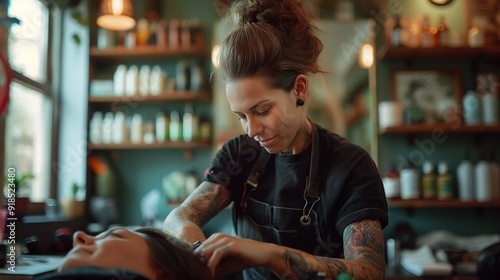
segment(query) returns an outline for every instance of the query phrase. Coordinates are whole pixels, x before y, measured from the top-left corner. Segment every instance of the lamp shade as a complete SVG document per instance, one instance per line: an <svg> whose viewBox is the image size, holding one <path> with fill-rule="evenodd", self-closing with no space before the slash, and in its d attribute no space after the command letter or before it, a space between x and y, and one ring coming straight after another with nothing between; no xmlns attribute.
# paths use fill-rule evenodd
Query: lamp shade
<svg viewBox="0 0 500 280"><path fill-rule="evenodd" d="M119 31L128 30L134 27L136 22L133 16L134 13L132 4L130 0L102 0L100 8L100 14L97 20L97 25L102 28L115 31Z"/></svg>

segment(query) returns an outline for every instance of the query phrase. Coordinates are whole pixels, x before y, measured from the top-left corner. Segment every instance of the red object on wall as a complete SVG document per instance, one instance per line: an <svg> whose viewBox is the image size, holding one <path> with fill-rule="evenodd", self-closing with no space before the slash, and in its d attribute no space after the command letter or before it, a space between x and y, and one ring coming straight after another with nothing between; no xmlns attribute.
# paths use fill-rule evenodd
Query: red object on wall
<svg viewBox="0 0 500 280"><path fill-rule="evenodd" d="M4 115L7 110L7 106L9 99L10 81L11 83L12 78L11 74L11 70L7 61L4 56L0 53L0 118Z"/></svg>

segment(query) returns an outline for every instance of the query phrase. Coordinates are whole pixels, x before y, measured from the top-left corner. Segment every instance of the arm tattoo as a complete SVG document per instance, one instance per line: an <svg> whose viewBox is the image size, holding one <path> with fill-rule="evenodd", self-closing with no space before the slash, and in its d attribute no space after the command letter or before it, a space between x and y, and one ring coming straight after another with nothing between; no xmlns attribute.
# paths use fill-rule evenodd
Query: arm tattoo
<svg viewBox="0 0 500 280"><path fill-rule="evenodd" d="M308 268L306 260L301 256L300 252L292 252L288 250L285 250L283 256L284 260L291 269L294 274L299 278L297 279L311 279L316 276L316 272Z"/></svg>
<svg viewBox="0 0 500 280"><path fill-rule="evenodd" d="M370 221L360 221L362 222L350 224L344 231L344 250L345 258L353 260L355 259L362 260L379 269L383 269L385 264L384 257L384 246L380 226L378 222Z"/></svg>
<svg viewBox="0 0 500 280"><path fill-rule="evenodd" d="M206 183L209 185L199 186L202 188L198 194L193 198L188 203L187 207L182 207L181 217L202 226L206 223L221 210L224 205L224 203L227 198L222 190L223 186L219 186L211 183Z"/></svg>

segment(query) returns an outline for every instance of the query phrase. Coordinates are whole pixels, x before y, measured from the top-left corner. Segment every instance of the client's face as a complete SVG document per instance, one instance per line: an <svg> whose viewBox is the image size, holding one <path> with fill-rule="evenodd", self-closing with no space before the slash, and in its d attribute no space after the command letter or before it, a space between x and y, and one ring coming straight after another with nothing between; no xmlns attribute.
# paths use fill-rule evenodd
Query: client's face
<svg viewBox="0 0 500 280"><path fill-rule="evenodd" d="M60 271L75 267L86 266L95 266L103 268L125 268L136 272L142 274L147 277L154 279L156 274L150 262L150 251L148 246L141 234L121 228L116 228L107 231L96 236L91 236L79 231L74 234L73 239L73 249L67 254L59 268Z"/></svg>

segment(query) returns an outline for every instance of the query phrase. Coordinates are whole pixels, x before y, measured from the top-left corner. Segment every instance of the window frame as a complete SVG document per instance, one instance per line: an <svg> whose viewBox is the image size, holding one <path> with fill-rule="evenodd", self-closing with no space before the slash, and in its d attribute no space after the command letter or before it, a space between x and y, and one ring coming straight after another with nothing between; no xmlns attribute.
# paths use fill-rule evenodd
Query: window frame
<svg viewBox="0 0 500 280"><path fill-rule="evenodd" d="M55 10L58 8L49 6L43 1L38 1L47 8L48 14L48 19L47 26L48 28L46 52L46 66L45 64L46 77L45 82L41 83L26 76L11 68L12 77L12 81L40 92L52 102L52 111L50 114L51 130L50 135L50 144L49 165L53 162L57 161L58 155L57 145L59 132L58 105L59 96L57 83L61 74L57 65L60 63L60 57L55 55L55 50L60 48L62 44L57 39L61 37L59 34L62 29L53 23L61 20L61 11ZM54 168L50 167L49 186L49 190L48 197L57 198L57 172ZM10 31L10 26L8 27L1 27L0 38L0 50L4 55L8 56L8 38ZM30 202L27 211L27 215L37 215L44 214L45 202ZM5 155L6 116L0 117L0 135L4 135L0 139L0 154ZM5 163L5 159L2 155L0 159L0 178L4 178ZM8 6L2 7L6 15L8 11ZM3 206L4 201L2 199L0 206Z"/></svg>

